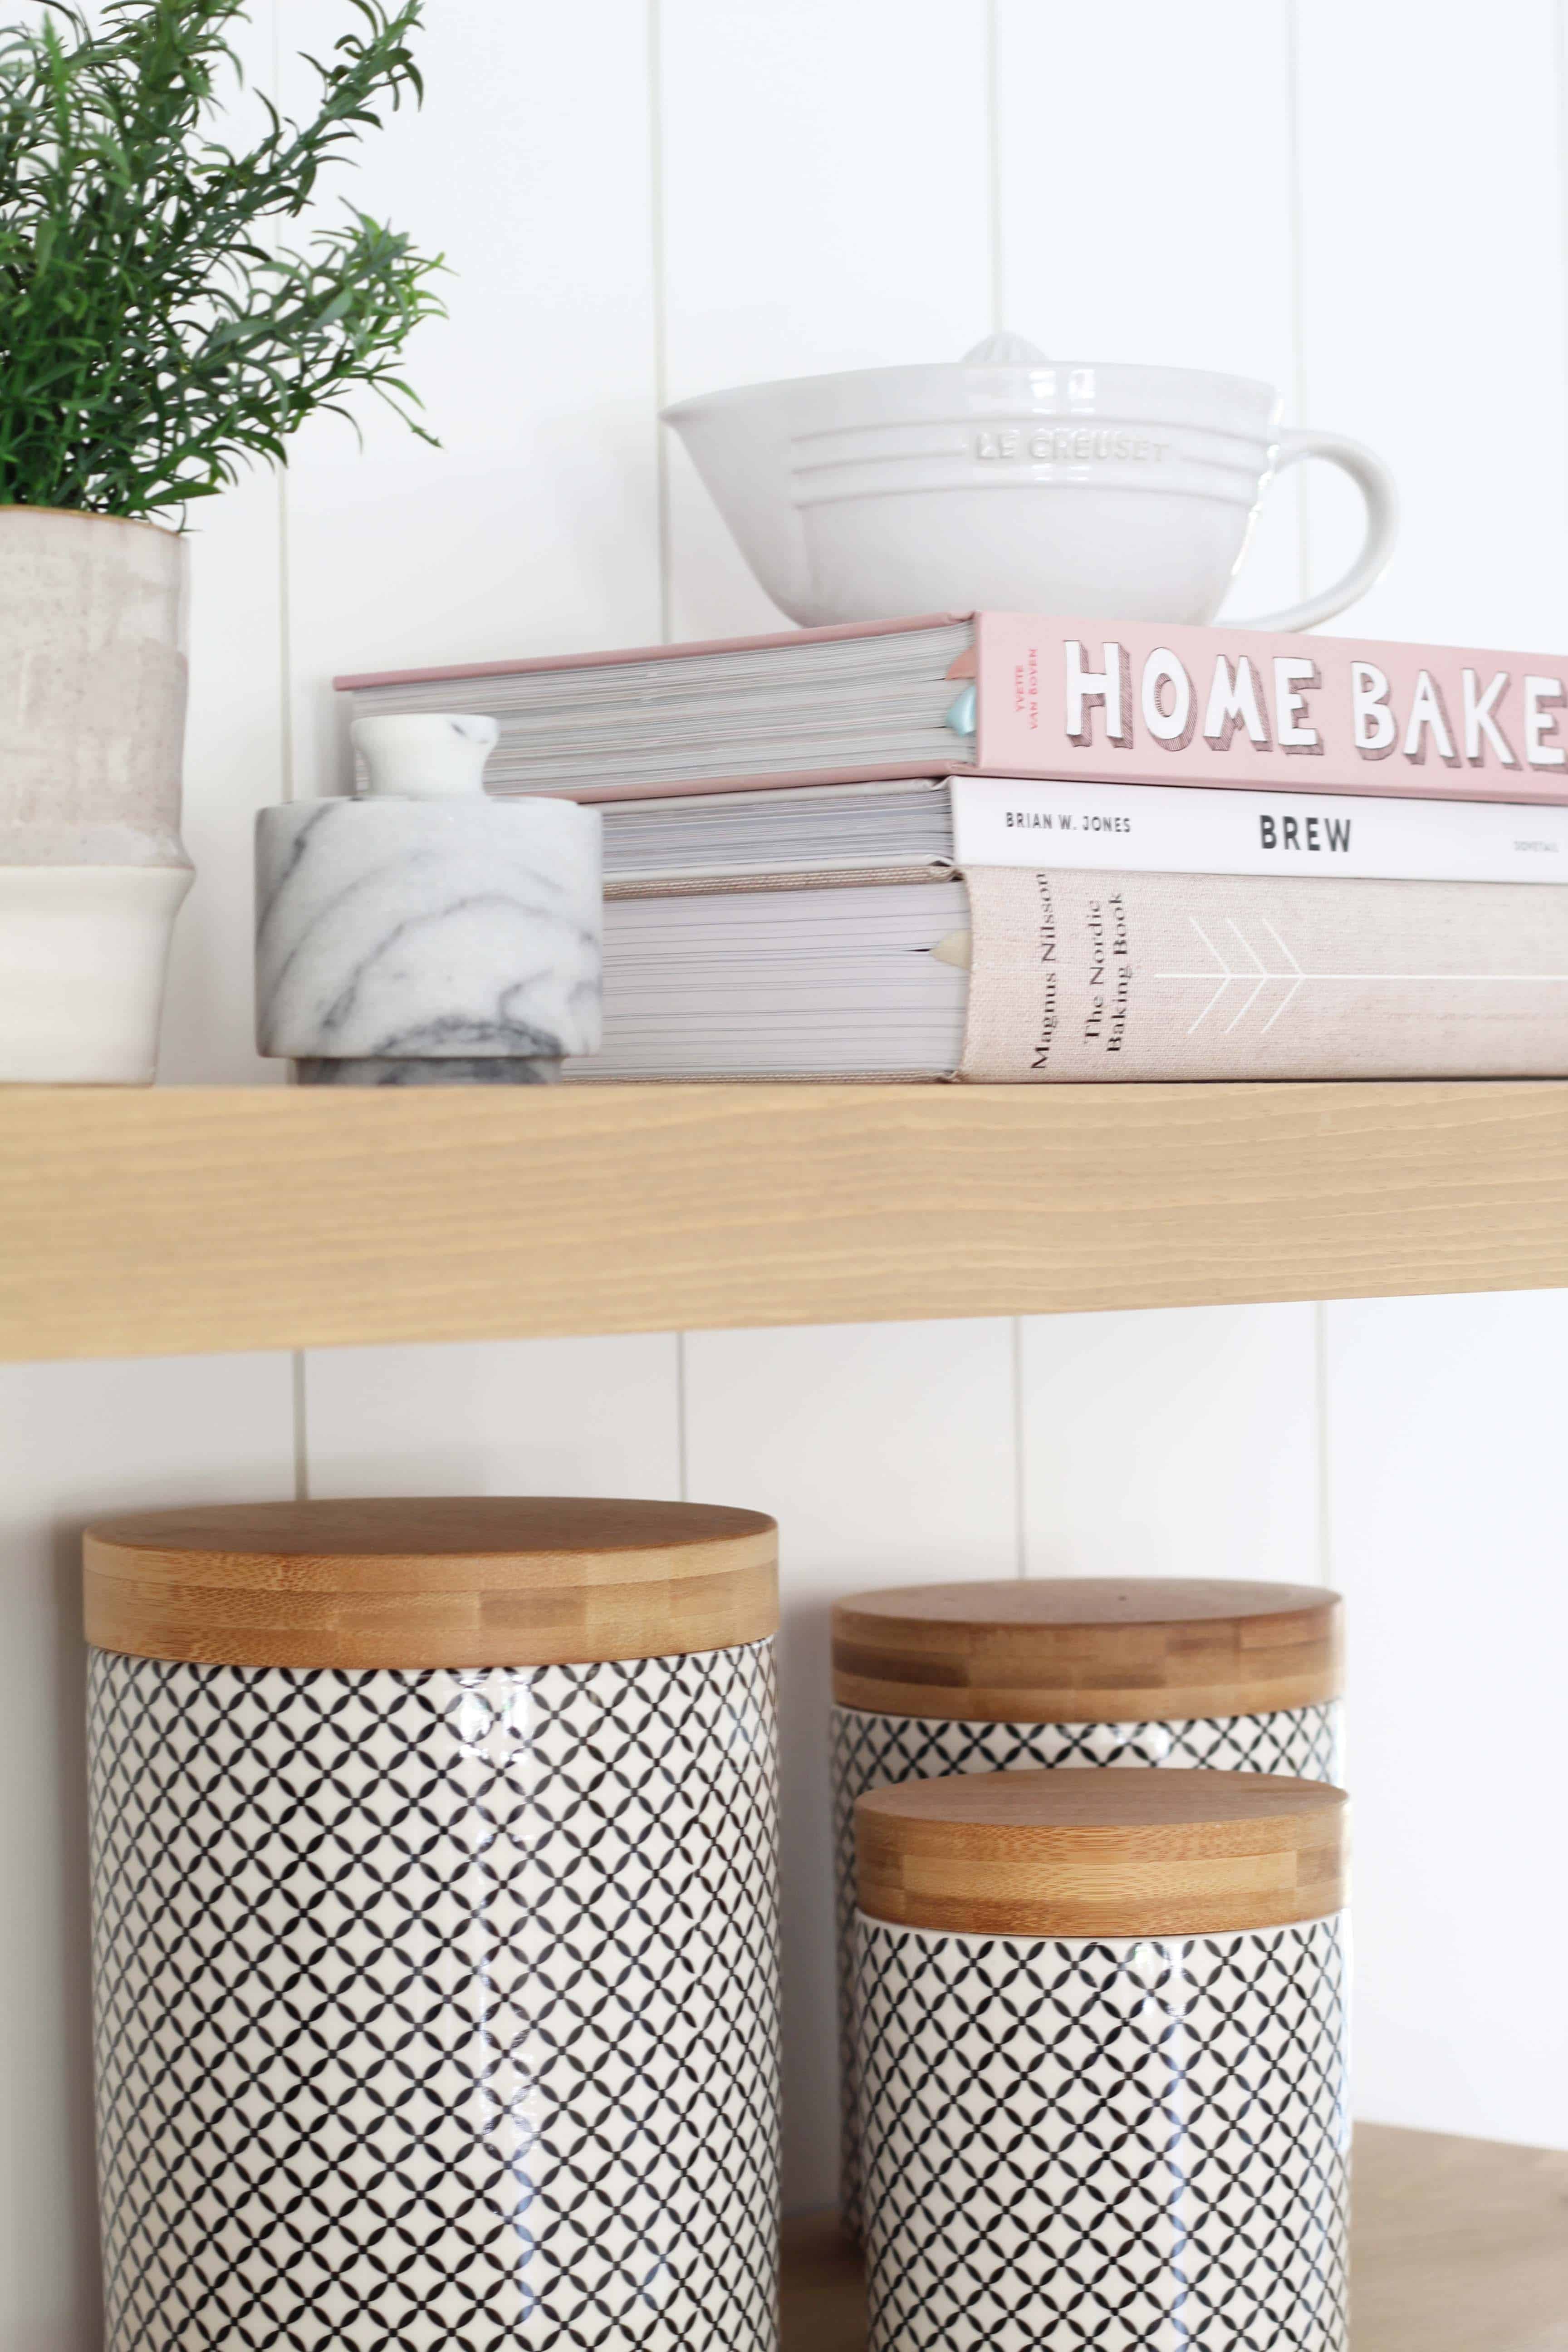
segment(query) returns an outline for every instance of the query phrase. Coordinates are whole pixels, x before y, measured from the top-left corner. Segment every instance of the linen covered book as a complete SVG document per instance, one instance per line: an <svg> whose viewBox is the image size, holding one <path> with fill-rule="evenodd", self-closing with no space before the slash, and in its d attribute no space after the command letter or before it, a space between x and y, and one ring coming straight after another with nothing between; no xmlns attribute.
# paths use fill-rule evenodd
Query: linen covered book
<svg viewBox="0 0 1568 2352"><path fill-rule="evenodd" d="M971 772L1010 776L1568 803L1568 660L1557 656L991 613L875 623L725 641L340 677L354 715L443 710L494 715L501 733L489 772L491 789L599 799Z"/></svg>
<svg viewBox="0 0 1568 2352"><path fill-rule="evenodd" d="M1568 891L1526 885L1237 877L974 866L964 881L621 899L605 907L604 1052L571 1068L571 1078L941 1078L1014 1082L1542 1076L1568 1075Z"/></svg>

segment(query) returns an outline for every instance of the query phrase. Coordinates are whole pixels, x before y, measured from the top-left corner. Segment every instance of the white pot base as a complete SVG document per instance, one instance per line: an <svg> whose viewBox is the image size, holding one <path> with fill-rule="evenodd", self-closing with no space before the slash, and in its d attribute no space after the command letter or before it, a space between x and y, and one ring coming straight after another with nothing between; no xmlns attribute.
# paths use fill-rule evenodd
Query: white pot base
<svg viewBox="0 0 1568 2352"><path fill-rule="evenodd" d="M167 957L174 919L195 878L189 867L134 866L0 866L0 1083L149 1084L153 1078Z"/></svg>

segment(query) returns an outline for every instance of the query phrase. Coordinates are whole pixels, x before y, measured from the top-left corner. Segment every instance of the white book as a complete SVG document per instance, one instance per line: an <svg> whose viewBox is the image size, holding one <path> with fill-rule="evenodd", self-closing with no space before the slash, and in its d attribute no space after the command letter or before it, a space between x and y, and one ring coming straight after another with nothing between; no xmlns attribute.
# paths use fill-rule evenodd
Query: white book
<svg viewBox="0 0 1568 2352"><path fill-rule="evenodd" d="M1568 883L1568 808L1480 802L953 776L946 778L699 795L611 804L604 810L606 884L612 895L878 879L945 881L967 866L986 866L1346 879Z"/></svg>
<svg viewBox="0 0 1568 2352"><path fill-rule="evenodd" d="M1356 879L1558 883L1568 881L1568 809L1451 800L1386 799L1196 788L957 778L950 780L956 865L1184 874L1214 874Z"/></svg>

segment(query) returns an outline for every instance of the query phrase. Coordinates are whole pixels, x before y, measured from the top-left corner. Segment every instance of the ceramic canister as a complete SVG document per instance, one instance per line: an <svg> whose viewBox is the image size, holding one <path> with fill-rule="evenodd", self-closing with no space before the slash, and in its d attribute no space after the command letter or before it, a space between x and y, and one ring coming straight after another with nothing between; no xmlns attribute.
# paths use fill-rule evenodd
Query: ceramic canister
<svg viewBox="0 0 1568 2352"><path fill-rule="evenodd" d="M548 2352L596 2344L626 2352L773 2352L777 2343L776 1526L759 1513L658 1503L504 1498L320 1503L149 1513L98 1525L86 1537L98 2128L109 2352L231 2352L239 2344Z"/></svg>
<svg viewBox="0 0 1568 2352"><path fill-rule="evenodd" d="M1336 1788L1274 1776L1180 1770L1152 1773L1023 1773L963 1777L885 1789L860 1801L856 1963L873 2352L1343 2352L1348 2138L1342 1889L1345 1798Z"/></svg>
<svg viewBox="0 0 1568 2352"><path fill-rule="evenodd" d="M1340 1781L1342 1773L1342 1609L1338 1597L1319 1588L1202 1580L1060 1578L899 1588L847 1598L833 1610L832 1767L837 1908L841 2112L841 2205L847 2229L861 2231L850 1983L855 1801L869 1790L904 1780L1039 1766L1204 1767Z"/></svg>

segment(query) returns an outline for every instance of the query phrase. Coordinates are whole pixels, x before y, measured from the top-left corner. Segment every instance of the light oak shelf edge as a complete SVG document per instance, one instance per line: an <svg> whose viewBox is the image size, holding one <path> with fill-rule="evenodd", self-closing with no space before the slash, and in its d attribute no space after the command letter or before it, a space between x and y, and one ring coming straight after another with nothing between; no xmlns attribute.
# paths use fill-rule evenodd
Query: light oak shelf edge
<svg viewBox="0 0 1568 2352"><path fill-rule="evenodd" d="M1568 1286L1568 1081L1119 1087L703 1087L353 1091L306 1088L5 1089L0 1097L0 1357L37 1359L896 1319Z"/></svg>
<svg viewBox="0 0 1568 2352"><path fill-rule="evenodd" d="M1568 2154L1363 2124L1353 2137L1350 2352L1556 2352L1568 2342ZM782 2352L866 2352L865 2297L859 2267L831 2214L801 2216L785 2222Z"/></svg>

